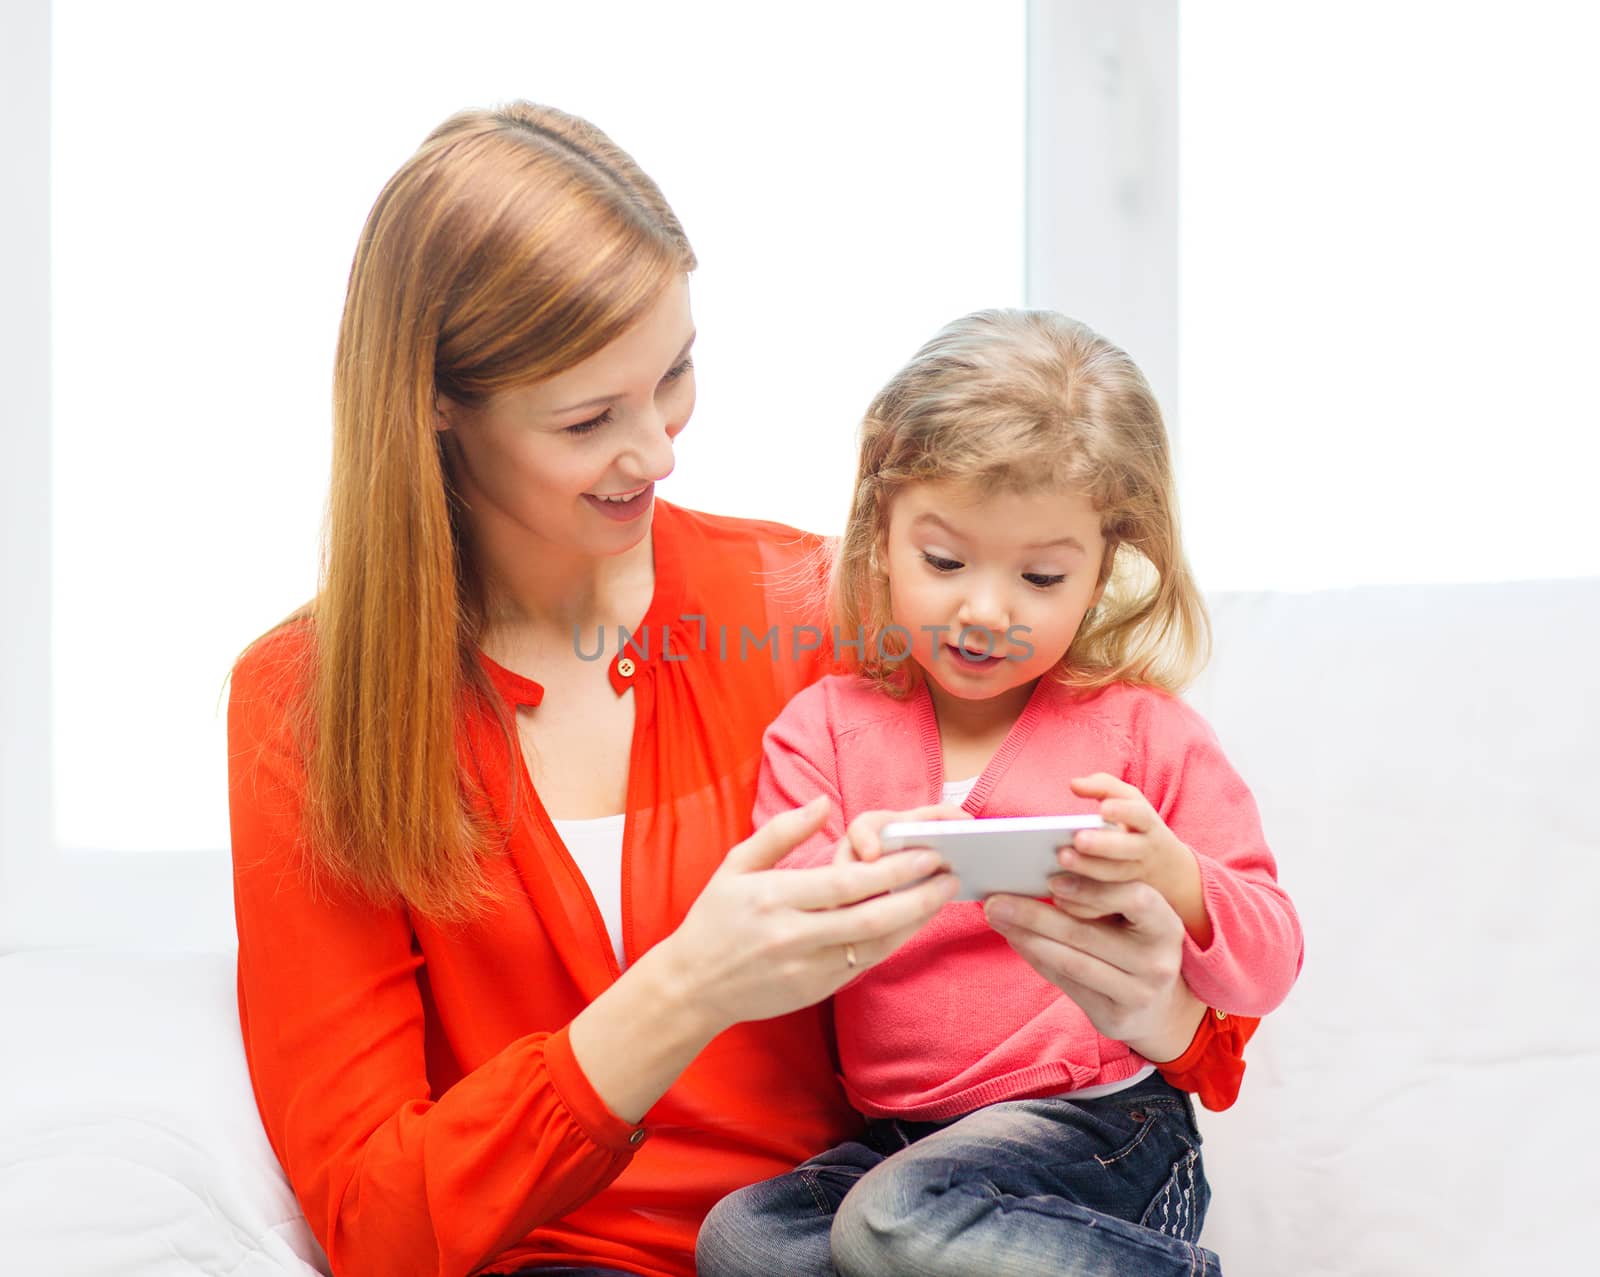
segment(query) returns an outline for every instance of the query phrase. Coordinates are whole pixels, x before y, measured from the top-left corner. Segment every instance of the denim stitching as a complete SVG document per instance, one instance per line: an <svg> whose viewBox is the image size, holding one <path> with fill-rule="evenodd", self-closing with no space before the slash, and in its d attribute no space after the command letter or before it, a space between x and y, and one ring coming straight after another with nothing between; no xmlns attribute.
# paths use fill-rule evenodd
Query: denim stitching
<svg viewBox="0 0 1600 1277"><path fill-rule="evenodd" d="M1178 1203L1178 1212L1174 1235L1182 1240L1188 1241L1188 1226L1191 1215L1191 1203L1182 1172L1182 1165L1174 1165L1172 1178L1175 1186ZM1188 1163L1185 1157L1184 1164Z"/></svg>
<svg viewBox="0 0 1600 1277"><path fill-rule="evenodd" d="M833 1213L831 1208L817 1187L818 1175L814 1172L800 1172L800 1176L812 1198L815 1206L820 1214L829 1215Z"/></svg>
<svg viewBox="0 0 1600 1277"><path fill-rule="evenodd" d="M1198 1208L1199 1204L1197 1187L1195 1181L1195 1169L1198 1159L1197 1150L1191 1149L1187 1159L1186 1170L1187 1184L1186 1197L1190 1205L1191 1226L1186 1240L1197 1242L1200 1228Z"/></svg>
<svg viewBox="0 0 1600 1277"><path fill-rule="evenodd" d="M1108 1158L1095 1154L1095 1160L1103 1167L1109 1167L1128 1156L1140 1146L1156 1123L1147 1119L1133 1141L1114 1155Z"/></svg>

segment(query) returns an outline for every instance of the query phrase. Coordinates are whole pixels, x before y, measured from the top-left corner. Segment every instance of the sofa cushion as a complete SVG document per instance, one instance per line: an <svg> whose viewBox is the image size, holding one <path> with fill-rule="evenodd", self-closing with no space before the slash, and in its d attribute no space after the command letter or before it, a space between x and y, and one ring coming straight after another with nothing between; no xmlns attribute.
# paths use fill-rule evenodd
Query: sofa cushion
<svg viewBox="0 0 1600 1277"><path fill-rule="evenodd" d="M1215 1194L1202 1241L1217 1250L1228 1276L1564 1273L1588 1247L1587 1221L1596 1196L1588 1159L1600 1130L1588 1094L1600 1070L1600 947L1593 941L1600 888L1600 580L1370 588L1300 594L1231 594L1213 600L1217 653L1193 697L1260 801L1264 827L1303 922L1307 948L1301 981L1253 1039L1237 1107L1202 1117L1207 1169Z"/></svg>
<svg viewBox="0 0 1600 1277"><path fill-rule="evenodd" d="M232 954L164 956L78 951L28 951L0 957L0 1254L0 1272L85 1277L193 1277L197 1273L250 1277L326 1273L326 1266L263 1132L253 1100L238 1031Z"/></svg>

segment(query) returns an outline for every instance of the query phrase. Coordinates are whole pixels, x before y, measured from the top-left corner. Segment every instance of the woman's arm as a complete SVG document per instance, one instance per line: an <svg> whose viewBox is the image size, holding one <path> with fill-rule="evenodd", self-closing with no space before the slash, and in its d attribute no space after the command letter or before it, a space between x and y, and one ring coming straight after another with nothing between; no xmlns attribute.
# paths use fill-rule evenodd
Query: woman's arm
<svg viewBox="0 0 1600 1277"><path fill-rule="evenodd" d="M1124 1042L1155 1064L1174 1086L1197 1093L1206 1107L1220 1111L1236 1099L1243 1068L1242 1051L1258 1021L1250 1017L1222 1016L1208 1009L1190 990L1181 976L1185 934L1183 922L1158 891L1144 883L1102 883L1064 876L1051 880L1055 904L1013 896L994 896L986 903L986 915L992 925L1035 970L1074 1000L1103 1035Z"/></svg>
<svg viewBox="0 0 1600 1277"><path fill-rule="evenodd" d="M772 866L821 828L833 809L829 800L822 799L777 815L731 851L674 933L646 954L571 1022L573 1052L595 1090L622 1119L636 1122L712 1037L735 1023L781 1015L821 1001L869 966L899 947L950 899L956 886L946 875L897 891L935 871L940 859L932 853L891 857L872 865L841 860L824 867L776 871ZM846 944L857 961L854 968L846 961Z"/></svg>

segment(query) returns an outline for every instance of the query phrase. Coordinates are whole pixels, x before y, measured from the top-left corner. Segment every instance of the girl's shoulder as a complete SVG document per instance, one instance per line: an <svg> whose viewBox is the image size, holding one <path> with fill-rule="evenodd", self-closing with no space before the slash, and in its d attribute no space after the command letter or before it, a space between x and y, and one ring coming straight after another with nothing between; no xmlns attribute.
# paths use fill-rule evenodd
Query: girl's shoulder
<svg viewBox="0 0 1600 1277"><path fill-rule="evenodd" d="M836 737L892 719L903 719L909 714L908 703L891 697L857 673L846 672L826 675L798 692L789 700L780 717L790 727L824 731Z"/></svg>
<svg viewBox="0 0 1600 1277"><path fill-rule="evenodd" d="M1214 734L1205 719L1179 695L1165 689L1145 684L1117 682L1089 694L1074 693L1064 687L1061 694L1071 707L1071 712L1096 722L1129 743L1145 749L1154 741L1177 745L1194 739L1211 739Z"/></svg>

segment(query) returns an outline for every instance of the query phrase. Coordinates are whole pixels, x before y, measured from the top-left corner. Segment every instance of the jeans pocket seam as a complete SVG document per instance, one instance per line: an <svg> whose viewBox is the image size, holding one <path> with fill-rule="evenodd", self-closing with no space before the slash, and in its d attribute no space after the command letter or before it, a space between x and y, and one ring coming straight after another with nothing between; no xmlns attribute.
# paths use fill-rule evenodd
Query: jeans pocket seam
<svg viewBox="0 0 1600 1277"><path fill-rule="evenodd" d="M1094 1155L1096 1161L1103 1167L1108 1168L1129 1156L1140 1147L1156 1123L1152 1116L1142 1123L1138 1132L1130 1142L1109 1156Z"/></svg>

